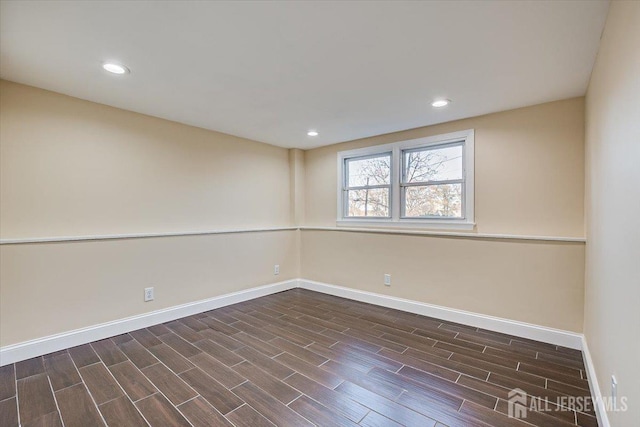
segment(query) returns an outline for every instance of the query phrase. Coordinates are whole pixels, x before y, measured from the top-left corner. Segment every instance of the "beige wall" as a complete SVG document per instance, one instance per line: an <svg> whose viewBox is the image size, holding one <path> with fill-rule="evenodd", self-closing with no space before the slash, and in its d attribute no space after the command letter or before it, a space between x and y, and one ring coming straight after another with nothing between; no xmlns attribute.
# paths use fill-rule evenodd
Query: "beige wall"
<svg viewBox="0 0 640 427"><path fill-rule="evenodd" d="M1 155L2 238L168 232L285 225L335 225L336 151L344 149L471 128L476 129L476 230L484 233L583 236L583 98L578 98L307 151L287 150L161 120L3 81L0 87L2 116L0 124ZM13 343L293 277L302 277L476 312L576 331L582 326L584 244L363 234L308 230L304 231L16 245L3 245L0 252L1 345ZM142 288L156 286L156 302L142 304ZM391 289L381 286L383 272L394 276ZM281 264L281 276L273 276L272 267Z"/></svg>
<svg viewBox="0 0 640 427"><path fill-rule="evenodd" d="M582 331L584 291L584 244L515 240L497 240L373 234L307 230L302 232L301 276L305 278L465 310L578 332ZM475 128L475 187L476 231L480 233L578 237L584 236L584 98L575 98L320 148L305 152L305 225L336 226L337 151ZM384 273L392 274L392 287L383 286Z"/></svg>
<svg viewBox="0 0 640 427"><path fill-rule="evenodd" d="M289 156L290 182L290 194L291 216L295 225L304 225L304 205L305 201L304 188L305 169L304 160L304 151L300 149L289 149Z"/></svg>
<svg viewBox="0 0 640 427"><path fill-rule="evenodd" d="M179 232L292 225L290 199L289 150L105 106L5 81L0 81L0 227L2 239L38 237ZM6 245L0 246L0 345L7 345L193 301L299 276L298 231L34 244ZM156 301L143 303L143 287L155 286ZM280 264L280 276L273 276L273 264Z"/></svg>
<svg viewBox="0 0 640 427"><path fill-rule="evenodd" d="M249 233L93 241L36 244L0 245L0 345L3 346L67 331L262 285L297 277L297 230ZM155 301L143 303L143 287L155 287ZM280 276L273 276L273 264L280 264Z"/></svg>
<svg viewBox="0 0 640 427"><path fill-rule="evenodd" d="M578 332L582 331L584 245L573 243L451 238L328 231L304 230L302 234L302 277L307 279L489 315ZM392 274L392 287L383 286L383 274Z"/></svg>
<svg viewBox="0 0 640 427"><path fill-rule="evenodd" d="M305 152L306 186L306 201L305 212L307 225L335 226L337 206L336 184L338 151L475 128L475 207L477 231L483 233L582 237L584 233L583 216L584 182L584 97L565 100L478 117L319 148Z"/></svg>
<svg viewBox="0 0 640 427"><path fill-rule="evenodd" d="M6 81L0 81L0 193L2 197L0 212L0 228L3 238L196 231L216 229L290 225L288 150L122 110Z"/></svg>
<svg viewBox="0 0 640 427"><path fill-rule="evenodd" d="M640 216L640 2L612 1L609 13L587 95L586 123L587 157L587 199L586 203L587 231L585 333L602 392L606 396L610 395L611 374L618 379L618 395L628 397L629 412L609 412L612 427L637 426L640 419L640 372L638 368L640 356L640 227L635 222Z"/></svg>

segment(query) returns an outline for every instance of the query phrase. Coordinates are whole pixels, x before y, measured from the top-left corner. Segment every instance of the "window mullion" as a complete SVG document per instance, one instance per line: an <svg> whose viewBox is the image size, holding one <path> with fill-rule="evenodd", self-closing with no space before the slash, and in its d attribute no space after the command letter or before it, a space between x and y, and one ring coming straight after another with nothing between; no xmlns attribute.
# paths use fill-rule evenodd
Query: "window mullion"
<svg viewBox="0 0 640 427"><path fill-rule="evenodd" d="M400 217L401 203L401 195L400 180L402 160L400 148L396 146L392 151L392 160L391 158L392 172L391 193L390 197L391 201L391 215L392 221L399 221Z"/></svg>
<svg viewBox="0 0 640 427"><path fill-rule="evenodd" d="M343 159L343 164L344 172L342 180L343 180L342 187L343 187L342 196L342 211L341 215L344 217L348 217L348 192L345 187L348 187L349 178L348 180L349 174L349 163L347 159Z"/></svg>

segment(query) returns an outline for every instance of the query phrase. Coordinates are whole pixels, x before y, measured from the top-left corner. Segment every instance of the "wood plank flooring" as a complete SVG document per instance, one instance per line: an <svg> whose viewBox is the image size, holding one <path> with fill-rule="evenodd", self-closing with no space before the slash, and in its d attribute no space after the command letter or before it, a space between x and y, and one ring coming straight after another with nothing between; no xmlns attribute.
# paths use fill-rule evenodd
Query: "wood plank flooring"
<svg viewBox="0 0 640 427"><path fill-rule="evenodd" d="M215 310L2 367L0 371L0 426L97 426L353 426L598 426L592 408L574 408L572 398L590 396L581 353L578 351L300 289L296 289ZM523 389L539 410L529 411L524 421L508 417L508 394L513 387Z"/></svg>

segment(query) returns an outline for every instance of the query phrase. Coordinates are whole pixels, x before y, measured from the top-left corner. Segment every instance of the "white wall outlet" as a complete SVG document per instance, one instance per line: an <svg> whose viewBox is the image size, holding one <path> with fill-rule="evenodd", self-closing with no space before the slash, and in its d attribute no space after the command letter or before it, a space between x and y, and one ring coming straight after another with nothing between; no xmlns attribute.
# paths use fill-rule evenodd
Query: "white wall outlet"
<svg viewBox="0 0 640 427"><path fill-rule="evenodd" d="M154 300L154 287L149 287L144 289L144 301L147 302Z"/></svg>
<svg viewBox="0 0 640 427"><path fill-rule="evenodd" d="M389 274L384 274L384 285L387 286L391 286L391 275Z"/></svg>
<svg viewBox="0 0 640 427"><path fill-rule="evenodd" d="M611 377L611 399L614 412L616 409L617 411L617 380L616 378L613 374Z"/></svg>
<svg viewBox="0 0 640 427"><path fill-rule="evenodd" d="M274 265L274 275L279 275L280 273L280 266L278 265Z"/></svg>

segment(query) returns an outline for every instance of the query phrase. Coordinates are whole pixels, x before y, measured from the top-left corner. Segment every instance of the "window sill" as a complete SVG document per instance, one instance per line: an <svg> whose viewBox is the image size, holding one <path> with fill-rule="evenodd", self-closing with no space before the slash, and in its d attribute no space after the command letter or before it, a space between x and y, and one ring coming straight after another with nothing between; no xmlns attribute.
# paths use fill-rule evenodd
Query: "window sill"
<svg viewBox="0 0 640 427"><path fill-rule="evenodd" d="M348 219L336 220L337 227L372 228L377 228L417 230L473 230L475 226L475 222L448 220L441 221L435 220L404 220L402 221L378 220Z"/></svg>

